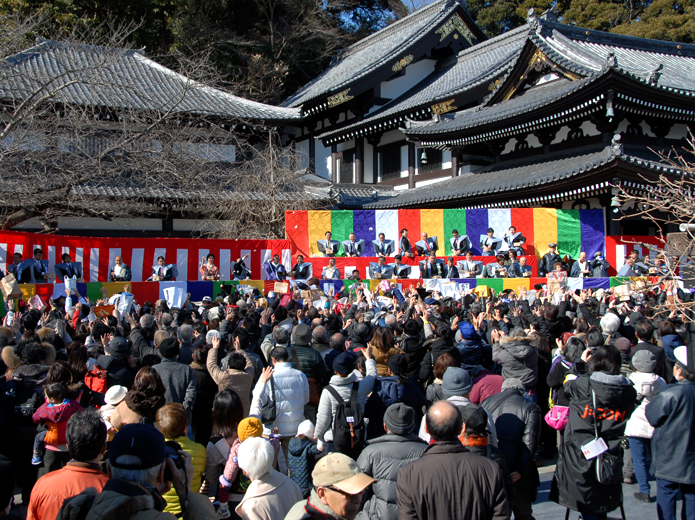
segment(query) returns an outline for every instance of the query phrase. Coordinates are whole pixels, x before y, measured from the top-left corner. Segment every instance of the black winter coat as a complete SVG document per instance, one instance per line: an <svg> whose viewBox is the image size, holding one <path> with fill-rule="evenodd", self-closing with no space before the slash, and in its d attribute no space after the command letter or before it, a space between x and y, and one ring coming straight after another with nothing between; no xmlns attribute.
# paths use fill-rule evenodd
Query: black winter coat
<svg viewBox="0 0 695 520"><path fill-rule="evenodd" d="M107 388L117 385L123 386L130 390L134 382L135 374L131 368L119 358L112 356L102 355L97 358L96 363L98 366L107 372Z"/></svg>
<svg viewBox="0 0 695 520"><path fill-rule="evenodd" d="M368 445L359 456L357 463L363 472L375 478L377 482L371 486L371 495L364 505L362 511L358 514L357 519L364 520L375 518L381 520L398 520L397 489L396 479L400 468L420 458L428 445L415 435L404 435L386 434L369 441Z"/></svg>
<svg viewBox="0 0 695 520"><path fill-rule="evenodd" d="M510 471L503 453L498 448L489 444L486 446L472 446L466 445L466 448L472 452L487 458L497 463L502 473L505 488L507 495L510 511L514 509L515 485L512 479Z"/></svg>
<svg viewBox="0 0 695 520"><path fill-rule="evenodd" d="M471 452L458 440L452 441L443 441L434 443L427 448L420 459L399 469L397 477L397 485L399 520L475 519L480 520L509 520L510 512L501 472L498 465L494 462Z"/></svg>
<svg viewBox="0 0 695 520"><path fill-rule="evenodd" d="M408 358L408 367L406 373L406 375L417 381L419 376L420 365L427 351L419 337L412 337L404 335L400 347L407 356Z"/></svg>
<svg viewBox="0 0 695 520"><path fill-rule="evenodd" d="M583 455L581 447L595 438L594 421L594 409L592 401L592 387L596 395L596 407L599 417L597 424L599 436L604 439L609 448L608 452L622 459L622 449L620 445L627 421L635 407L636 392L631 381L621 375L610 375L600 372L595 372L590 377L583 375L564 384L564 391L570 402L569 420L559 449L558 460L550 492L549 498L564 507L583 513L607 513L616 509L622 501L622 484L608 485L600 484L596 479L596 459L588 460Z"/></svg>
<svg viewBox="0 0 695 520"><path fill-rule="evenodd" d="M461 353L454 345L442 339L438 339L429 344L430 351L426 353L420 365L419 377L420 381L423 385L434 380L434 366L440 354L449 353L453 358L459 367L461 363Z"/></svg>
<svg viewBox="0 0 695 520"><path fill-rule="evenodd" d="M652 466L655 471L655 477L670 481L688 484L695 484L695 431L692 427L692 422L695 415L695 382L687 380L682 380L657 394L647 405L645 415L650 424L655 427L652 439Z"/></svg>
<svg viewBox="0 0 695 520"><path fill-rule="evenodd" d="M480 405L492 415L497 435L498 447L505 457L510 471L521 473L522 479L516 484L522 492L535 500L537 496L537 488L540 483L538 471L534 461L534 455L539 441L541 422L541 414L539 406L523 396L519 390L511 388L484 400Z"/></svg>

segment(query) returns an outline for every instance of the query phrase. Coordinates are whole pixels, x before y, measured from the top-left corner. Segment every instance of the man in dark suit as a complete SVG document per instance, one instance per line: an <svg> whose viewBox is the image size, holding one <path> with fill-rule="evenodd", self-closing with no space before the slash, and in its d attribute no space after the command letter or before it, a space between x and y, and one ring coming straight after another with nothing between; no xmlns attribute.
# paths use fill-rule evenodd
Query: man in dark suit
<svg viewBox="0 0 695 520"><path fill-rule="evenodd" d="M157 259L157 265L152 268L153 272L150 278L154 281L171 281L173 278L172 266L165 265L165 258L160 255Z"/></svg>
<svg viewBox="0 0 695 520"><path fill-rule="evenodd" d="M19 280L19 265L22 261L22 254L15 252L13 255L13 263L7 266L7 274L13 274L18 282Z"/></svg>
<svg viewBox="0 0 695 520"><path fill-rule="evenodd" d="M447 260L445 271L445 277L451 279L459 279L459 273L458 269L454 263L454 258L450 256Z"/></svg>
<svg viewBox="0 0 695 520"><path fill-rule="evenodd" d="M29 269L25 269L25 271L31 270L33 273L33 278L36 283L45 283L53 278L48 272L48 261L43 259L43 251L39 248L34 249L34 262L31 264ZM25 276L23 273L23 279Z"/></svg>
<svg viewBox="0 0 695 520"><path fill-rule="evenodd" d="M411 249L410 243L408 239L408 230L404 228L401 231L401 237L399 245L400 252L401 256L409 257L413 257L415 256Z"/></svg>
<svg viewBox="0 0 695 520"><path fill-rule="evenodd" d="M562 259L557 253L557 244L555 243L548 244L549 250L543 257L539 266L539 275L544 278L549 272L553 271L555 263L558 262L562 263Z"/></svg>
<svg viewBox="0 0 695 520"><path fill-rule="evenodd" d="M391 256L394 251L394 242L391 240L385 240L385 233L379 233L378 240L372 241L373 247L374 252L376 256Z"/></svg>
<svg viewBox="0 0 695 520"><path fill-rule="evenodd" d="M482 263L474 262L473 258L473 254L471 250L466 251L466 259L459 262L458 269L459 273L462 278L473 278L481 274L482 274Z"/></svg>
<svg viewBox="0 0 695 520"><path fill-rule="evenodd" d="M291 278L301 279L304 280L308 279L312 263L305 263L304 260L303 255L297 255L296 263L291 270L289 274Z"/></svg>
<svg viewBox="0 0 695 520"><path fill-rule="evenodd" d="M402 258L401 255L395 255L394 262L391 266L393 269L393 277L401 279L407 278L410 276L411 268L410 266L401 263Z"/></svg>
<svg viewBox="0 0 695 520"><path fill-rule="evenodd" d="M421 261L419 265L420 266L421 278L425 279L432 278L445 278L445 267L442 261L436 259L436 253L431 252L426 260Z"/></svg>
<svg viewBox="0 0 695 520"><path fill-rule="evenodd" d="M65 264L65 273L70 279L74 276L79 279L83 278L82 277L81 269L77 266L73 264L71 257L67 252L61 256L62 263Z"/></svg>

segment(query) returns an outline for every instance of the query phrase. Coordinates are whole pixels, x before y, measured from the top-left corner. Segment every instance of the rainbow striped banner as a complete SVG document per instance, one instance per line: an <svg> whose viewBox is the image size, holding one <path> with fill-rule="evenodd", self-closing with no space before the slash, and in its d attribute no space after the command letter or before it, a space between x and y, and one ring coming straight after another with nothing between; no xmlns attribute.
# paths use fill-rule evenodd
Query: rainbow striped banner
<svg viewBox="0 0 695 520"><path fill-rule="evenodd" d="M379 233L383 232L388 240L393 240L398 244L401 229L408 228L411 245L419 240L422 232L427 232L429 236L438 236L441 254L450 255L451 249L449 239L454 228L462 235L470 235L474 255L480 255L479 237L486 234L488 228L493 228L496 236L501 238L511 225L527 239L525 250L527 254L541 257L547 251L549 243L557 243L559 254L577 258L580 251L584 251L590 256L597 251L605 252L605 222L603 209L575 210L544 208L514 208L509 209L453 209L326 211L286 211L286 234L291 244L293 255L299 253L309 257L319 255L317 241L323 239L326 232L331 231L334 240L342 241L347 239L350 232L354 232L358 239L364 239L366 248L364 256L374 256L371 241L377 239Z"/></svg>

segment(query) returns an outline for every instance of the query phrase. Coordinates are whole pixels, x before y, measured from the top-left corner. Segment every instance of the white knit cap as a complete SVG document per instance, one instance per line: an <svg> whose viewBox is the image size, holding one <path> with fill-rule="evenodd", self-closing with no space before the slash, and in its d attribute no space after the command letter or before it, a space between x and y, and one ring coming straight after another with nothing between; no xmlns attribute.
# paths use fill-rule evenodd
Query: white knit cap
<svg viewBox="0 0 695 520"><path fill-rule="evenodd" d="M297 437L303 435L309 439L313 439L314 435L315 428L313 424L310 420L305 420L298 426Z"/></svg>
<svg viewBox="0 0 695 520"><path fill-rule="evenodd" d="M125 397L127 392L127 388L119 385L115 385L108 389L105 395L105 403L112 405L116 405L122 401Z"/></svg>

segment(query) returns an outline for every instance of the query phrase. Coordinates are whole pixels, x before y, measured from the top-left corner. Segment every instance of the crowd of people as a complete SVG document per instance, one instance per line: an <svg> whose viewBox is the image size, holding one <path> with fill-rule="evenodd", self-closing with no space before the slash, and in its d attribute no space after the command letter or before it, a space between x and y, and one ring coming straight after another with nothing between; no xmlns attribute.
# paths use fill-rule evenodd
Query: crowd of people
<svg viewBox="0 0 695 520"><path fill-rule="evenodd" d="M92 310L103 304L70 293L40 311L24 304L0 330L3 375L0 413L0 515L12 515L15 487L20 488L28 520L127 519L337 519L532 519L540 482L538 466L558 456L549 499L589 520L600 519L623 504L623 482L636 484L634 494L658 519L674 520L679 499L683 518L695 518L695 372L688 370L687 321L680 304L690 299L672 281L629 297L610 290L566 291L553 297L544 291L464 291L455 299L417 286L407 289L400 300L387 292L378 299L358 283L337 294L322 294L316 277L306 283L320 293L234 292L214 302L211 296L170 309L165 300L139 302L101 319ZM210 257L200 262L208 277L216 277Z"/></svg>

